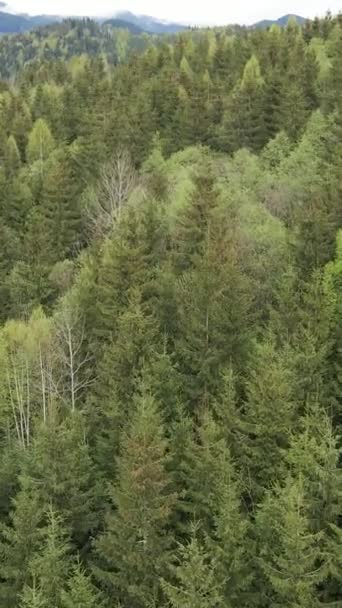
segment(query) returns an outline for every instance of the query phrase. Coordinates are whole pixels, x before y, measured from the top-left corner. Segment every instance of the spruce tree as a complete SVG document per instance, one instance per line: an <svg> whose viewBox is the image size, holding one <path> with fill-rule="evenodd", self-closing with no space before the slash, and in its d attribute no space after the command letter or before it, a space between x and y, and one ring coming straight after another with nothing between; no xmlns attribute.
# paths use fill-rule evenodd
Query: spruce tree
<svg viewBox="0 0 342 608"><path fill-rule="evenodd" d="M41 591L34 586L32 587L25 587L20 604L20 608L47 608L47 604Z"/></svg>
<svg viewBox="0 0 342 608"><path fill-rule="evenodd" d="M60 423L58 415L52 415L50 420L45 424L37 425L38 433L34 442L32 454L26 465L30 474L36 479L41 502L47 510L49 505L63 517L65 523L69 528L72 541L81 549L88 542L91 531L97 526L100 512L96 496L97 487L94 468L90 456L85 434L86 430L81 416L76 413Z"/></svg>
<svg viewBox="0 0 342 608"><path fill-rule="evenodd" d="M61 604L62 608L100 608L102 601L100 594L93 584L90 578L86 573L78 561L67 583L66 589L62 590L61 597L62 599Z"/></svg>
<svg viewBox="0 0 342 608"><path fill-rule="evenodd" d="M49 237L49 247L46 253L46 258L52 264L67 257L75 257L80 241L81 217L79 196L80 192L80 186L68 151L62 149L50 156L49 162L44 175L41 197L41 212L43 217L42 228Z"/></svg>
<svg viewBox="0 0 342 608"><path fill-rule="evenodd" d="M253 151L258 151L266 143L267 133L264 121L264 81L261 75L260 65L256 56L254 54L247 63L244 70L243 78L236 86L229 101L227 115L223 123L224 135L226 142L225 149L230 152L234 152L241 148L247 148Z"/></svg>
<svg viewBox="0 0 342 608"><path fill-rule="evenodd" d="M70 570L70 564L68 535L61 517L50 508L47 513L47 523L41 532L42 539L39 549L30 562L30 571L32 583L26 587L25 596L29 594L28 588L31 587L33 591L37 585L44 605L58 608L62 607L61 594L66 582L67 577Z"/></svg>
<svg viewBox="0 0 342 608"><path fill-rule="evenodd" d="M293 354L287 346L278 351L274 339L271 335L266 342L257 346L249 372L249 377L246 388L246 394L247 398L242 419L242 423L245 437L242 441L241 449L244 454L244 472L245 478L250 480L251 501L259 501L265 490L286 476L285 454L289 447L292 433L297 423L297 405L295 397L294 375L291 358Z"/></svg>
<svg viewBox="0 0 342 608"><path fill-rule="evenodd" d="M20 488L13 502L13 507L10 517L10 524L1 524L0 533L0 554L1 574L0 595L2 604L9 608L16 607L19 597L23 591L24 587L30 580L30 565L35 553L40 546L41 530L43 519L43 512L39 494L33 480L23 475L20 481Z"/></svg>
<svg viewBox="0 0 342 608"><path fill-rule="evenodd" d="M173 608L218 608L226 605L223 598L221 585L217 577L216 566L215 562L211 557L209 552L204 548L203 543L197 537L196 529L194 527L192 537L189 543L180 547L179 552L177 565L173 568L172 573L175 580L171 582L164 580L162 582L162 587L168 601L168 605Z"/></svg>
<svg viewBox="0 0 342 608"><path fill-rule="evenodd" d="M43 164L55 147L55 143L47 123L42 119L38 119L34 125L29 137L26 153L26 158L29 163L34 163L35 161L39 161L41 174L43 170Z"/></svg>
<svg viewBox="0 0 342 608"><path fill-rule="evenodd" d="M288 478L284 486L268 493L257 515L256 522L256 532L258 536L260 548L259 564L265 577L265 586L262 593L266 605L275 605L281 607L311 608L319 605L317 587L324 579L328 571L326 558L320 551L321 533L315 533L311 530L307 510L307 499L301 479L297 480Z"/></svg>
<svg viewBox="0 0 342 608"><path fill-rule="evenodd" d="M109 594L125 606L132 608L148 607L160 597L160 589L159 578L165 573L165 569L171 557L171 546L168 528L175 497L172 491L170 475L167 470L167 445L158 406L151 395L143 394L136 400L136 408L122 441L121 453L117 463L117 482L111 485L110 492L111 505L106 518L105 530L96 543L96 552L99 560L96 570L96 574Z"/></svg>
<svg viewBox="0 0 342 608"><path fill-rule="evenodd" d="M6 176L9 180L13 179L19 169L21 165L21 160L20 153L18 148L17 143L13 135L8 138L6 145L5 152L5 168Z"/></svg>

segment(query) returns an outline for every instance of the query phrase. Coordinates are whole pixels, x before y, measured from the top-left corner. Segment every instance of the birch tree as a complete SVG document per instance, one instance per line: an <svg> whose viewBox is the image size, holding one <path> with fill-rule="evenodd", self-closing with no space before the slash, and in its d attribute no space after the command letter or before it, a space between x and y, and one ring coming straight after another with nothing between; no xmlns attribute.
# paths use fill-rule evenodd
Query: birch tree
<svg viewBox="0 0 342 608"><path fill-rule="evenodd" d="M71 410L74 412L78 403L81 399L84 392L87 388L91 386L94 380L91 368L92 355L88 349L86 344L85 321L79 309L67 302L56 316L54 321L55 331L55 346L56 368L54 382L57 391L60 397L65 401L71 404Z"/></svg>
<svg viewBox="0 0 342 608"><path fill-rule="evenodd" d="M109 233L121 219L122 210L129 198L137 183L137 175L129 153L125 150L119 150L102 170L98 186L95 194L94 201L88 207L88 212L90 228L91 232L96 236L101 237Z"/></svg>

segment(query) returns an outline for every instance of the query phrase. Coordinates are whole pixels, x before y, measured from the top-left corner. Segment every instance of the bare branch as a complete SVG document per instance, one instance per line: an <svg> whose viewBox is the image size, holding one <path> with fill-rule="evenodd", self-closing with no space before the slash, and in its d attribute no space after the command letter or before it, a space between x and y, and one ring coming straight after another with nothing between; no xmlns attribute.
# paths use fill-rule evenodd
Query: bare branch
<svg viewBox="0 0 342 608"><path fill-rule="evenodd" d="M120 221L122 210L137 184L137 175L129 154L126 150L121 150L116 153L110 162L106 165L102 171L98 186L93 201L88 207L88 213L90 229L93 235L97 237L102 237L109 233L116 225Z"/></svg>

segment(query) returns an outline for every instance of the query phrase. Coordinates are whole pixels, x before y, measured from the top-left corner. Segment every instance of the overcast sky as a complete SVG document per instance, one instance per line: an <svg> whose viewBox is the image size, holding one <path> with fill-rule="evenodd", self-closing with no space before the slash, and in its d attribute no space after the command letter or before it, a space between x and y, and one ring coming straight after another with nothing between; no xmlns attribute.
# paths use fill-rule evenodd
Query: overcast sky
<svg viewBox="0 0 342 608"><path fill-rule="evenodd" d="M169 19L191 23L218 23L251 23L264 18L277 18L288 13L293 13L308 17L323 15L329 8L334 14L342 10L342 0L238 0L234 3L227 0L119 0L8 0L9 6L14 10L31 14L88 15L112 15L119 10L128 10L140 14L146 14L161 18Z"/></svg>

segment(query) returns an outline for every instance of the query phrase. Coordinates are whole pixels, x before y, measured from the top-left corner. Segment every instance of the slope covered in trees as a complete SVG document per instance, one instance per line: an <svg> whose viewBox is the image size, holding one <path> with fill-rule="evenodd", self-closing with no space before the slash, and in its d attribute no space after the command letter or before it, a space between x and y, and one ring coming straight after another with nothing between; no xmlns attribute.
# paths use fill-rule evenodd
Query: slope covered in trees
<svg viewBox="0 0 342 608"><path fill-rule="evenodd" d="M342 32L341 19L328 17L301 28L291 21L285 30L234 33L224 30L187 32L112 62L104 52L70 49L70 60L37 56L19 71L14 83L1 82L0 107L0 606L6 608L302 608L337 606L341 603L341 514L342 190ZM75 33L71 23L59 40L65 46Z"/></svg>

